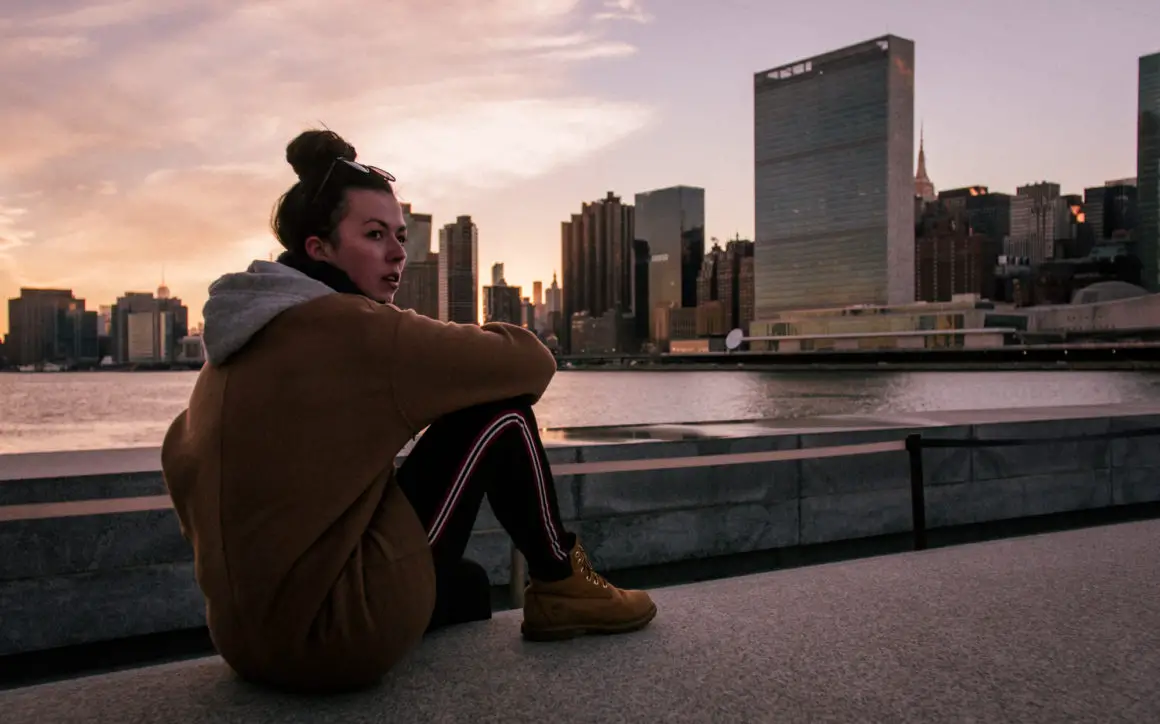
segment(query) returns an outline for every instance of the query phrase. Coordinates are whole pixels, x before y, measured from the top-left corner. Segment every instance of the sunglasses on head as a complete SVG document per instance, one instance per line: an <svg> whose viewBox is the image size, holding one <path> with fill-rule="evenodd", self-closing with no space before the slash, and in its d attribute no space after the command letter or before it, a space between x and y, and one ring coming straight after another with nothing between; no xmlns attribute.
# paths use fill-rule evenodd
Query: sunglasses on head
<svg viewBox="0 0 1160 724"><path fill-rule="evenodd" d="M337 164L340 162L352 169L367 174L375 174L386 181L390 183L396 182L397 179L390 173L378 167L366 165L340 157L333 160L326 173L310 201L311 204L315 203L331 177Z"/></svg>

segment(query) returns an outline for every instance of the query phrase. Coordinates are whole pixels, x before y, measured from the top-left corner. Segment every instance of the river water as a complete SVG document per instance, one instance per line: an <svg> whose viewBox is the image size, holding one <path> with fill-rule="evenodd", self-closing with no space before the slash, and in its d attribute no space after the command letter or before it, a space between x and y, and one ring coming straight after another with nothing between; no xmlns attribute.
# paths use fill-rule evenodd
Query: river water
<svg viewBox="0 0 1160 724"><path fill-rule="evenodd" d="M1133 372L1042 371L931 372L600 371L560 371L535 411L542 427L553 427L803 417L838 414L906 413L939 410L1007 408L1160 401L1160 374ZM0 453L148 446L160 445L170 421L184 409L197 372L91 372L44 374L0 374Z"/></svg>

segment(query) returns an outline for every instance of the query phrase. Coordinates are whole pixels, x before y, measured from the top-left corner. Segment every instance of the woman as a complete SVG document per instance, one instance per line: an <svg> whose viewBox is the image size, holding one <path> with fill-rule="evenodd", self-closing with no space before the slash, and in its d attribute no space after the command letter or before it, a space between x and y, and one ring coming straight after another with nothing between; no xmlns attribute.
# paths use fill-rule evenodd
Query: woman
<svg viewBox="0 0 1160 724"><path fill-rule="evenodd" d="M163 472L185 535L193 543L197 579L206 599L209 630L222 657L244 678L297 690L330 691L373 684L434 626L490 617L489 586L481 567L462 558L484 495L528 563L531 581L526 590L522 633L533 641L636 630L648 624L657 610L645 592L616 589L594 571L577 539L562 527L551 474L531 408L556 372L554 358L530 331L506 324L464 325L437 322L391 305L405 267L406 224L388 173L355 162L355 149L331 131L307 131L288 144L287 159L300 179L277 205L273 229L286 250L277 263L256 261L245 272L227 275L212 284L204 311L206 360L187 409L174 421L163 444ZM394 460L405 444L427 428L398 471Z"/></svg>

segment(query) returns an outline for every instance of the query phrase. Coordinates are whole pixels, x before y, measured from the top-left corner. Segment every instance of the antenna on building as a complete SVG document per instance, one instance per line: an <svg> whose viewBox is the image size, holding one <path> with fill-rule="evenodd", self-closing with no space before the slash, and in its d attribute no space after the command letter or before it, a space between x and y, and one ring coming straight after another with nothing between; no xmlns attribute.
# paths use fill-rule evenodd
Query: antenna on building
<svg viewBox="0 0 1160 724"><path fill-rule="evenodd" d="M159 287L158 287L156 295L158 299L169 299L170 295L170 291L166 284L165 277L165 265L163 262L161 273L161 282Z"/></svg>

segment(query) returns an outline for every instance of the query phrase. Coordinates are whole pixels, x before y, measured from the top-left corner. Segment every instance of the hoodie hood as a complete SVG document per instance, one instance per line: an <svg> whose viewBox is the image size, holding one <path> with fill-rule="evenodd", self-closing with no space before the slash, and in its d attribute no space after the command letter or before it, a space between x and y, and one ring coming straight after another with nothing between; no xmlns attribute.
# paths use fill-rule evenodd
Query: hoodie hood
<svg viewBox="0 0 1160 724"><path fill-rule="evenodd" d="M322 296L337 293L334 289L302 272L281 263L254 260L244 272L226 274L210 285L208 299L203 310L204 325L203 340L208 362L213 365L221 365L278 315L288 309Z"/></svg>

